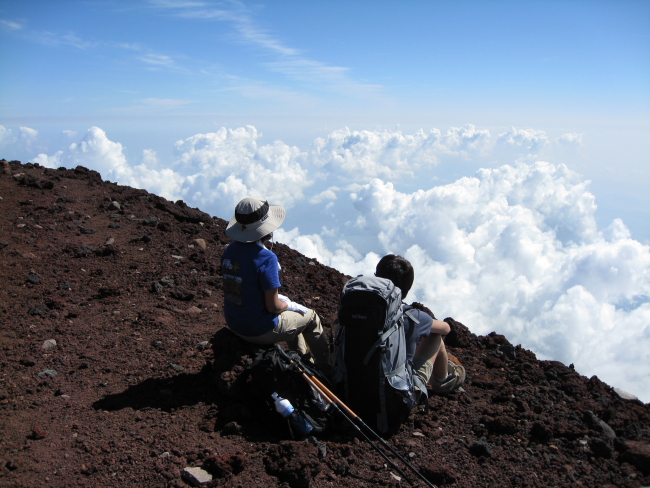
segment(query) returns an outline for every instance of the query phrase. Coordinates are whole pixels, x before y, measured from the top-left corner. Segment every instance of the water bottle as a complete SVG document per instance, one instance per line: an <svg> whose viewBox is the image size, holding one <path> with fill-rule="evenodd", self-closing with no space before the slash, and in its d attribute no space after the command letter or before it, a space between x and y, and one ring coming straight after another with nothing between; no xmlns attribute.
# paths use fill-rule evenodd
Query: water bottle
<svg viewBox="0 0 650 488"><path fill-rule="evenodd" d="M275 405L276 411L284 418L288 419L291 429L295 436L300 438L305 437L313 430L313 426L297 411L295 409L288 400L280 397L275 391L272 395Z"/></svg>

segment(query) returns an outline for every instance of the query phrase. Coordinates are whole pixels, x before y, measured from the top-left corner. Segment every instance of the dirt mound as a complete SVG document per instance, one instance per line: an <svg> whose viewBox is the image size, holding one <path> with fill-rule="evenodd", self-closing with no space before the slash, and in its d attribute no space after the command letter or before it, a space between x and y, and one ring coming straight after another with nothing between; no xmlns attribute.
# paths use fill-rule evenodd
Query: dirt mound
<svg viewBox="0 0 650 488"><path fill-rule="evenodd" d="M286 427L247 402L244 368L256 349L237 340L224 327L219 261L226 244L225 221L137 189L103 181L98 173L83 168L54 170L16 162L0 162L0 432L0 487L109 487L185 487L184 468L202 467L214 477L208 486L361 487L407 485L365 441L336 432L322 437L317 444L291 441ZM419 408L389 442L435 485L459 487L495 486L608 486L637 487L650 484L650 405L623 399L596 377L589 379L559 362L537 360L532 352L512 345L502 335L475 336L465 325L448 318L453 330L447 341L451 353L462 360L469 374L463 389L447 397L431 396L427 409ZM349 278L278 243L274 248L283 267L283 293L317 310L329 330L343 283Z"/></svg>

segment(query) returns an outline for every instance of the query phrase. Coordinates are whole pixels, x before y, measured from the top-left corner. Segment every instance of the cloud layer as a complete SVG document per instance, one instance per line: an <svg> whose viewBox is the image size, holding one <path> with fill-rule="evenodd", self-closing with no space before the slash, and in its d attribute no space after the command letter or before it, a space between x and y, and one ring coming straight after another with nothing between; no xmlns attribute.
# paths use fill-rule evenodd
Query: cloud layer
<svg viewBox="0 0 650 488"><path fill-rule="evenodd" d="M359 221L368 236L376 236L382 252L404 254L416 268L416 280L410 297L428 304L440 317L452 316L470 325L473 331L484 334L496 330L544 357L574 364L584 374L596 374L620 387L636 391L649 378L650 324L649 284L650 254L649 248L632 239L620 219L602 232L597 231L593 215L595 208L593 196L586 191L584 182L564 166L540 162L480 171L476 178L463 178L454 183L408 194L398 192L391 183L374 180L350 196L354 207L360 217ZM340 255L332 258L341 268L347 268ZM355 269L353 264L349 270L367 272L372 269Z"/></svg>
<svg viewBox="0 0 650 488"><path fill-rule="evenodd" d="M574 364L581 374L595 375L650 402L650 248L632 239L624 223L618 219L602 230L595 222L596 200L589 190L589 183L565 165L541 161L540 154L553 147L581 143L581 134L568 133L555 140L542 131L512 128L500 135L469 125L444 131L436 129L407 134L396 131L351 131L345 127L317 140L305 151L279 142L259 146L260 133L251 126L196 135L176 142L171 162L162 163L153 151L145 150L138 164L128 162L122 144L111 141L101 129L93 126L81 140L49 156L42 153L32 160L49 167L83 165L99 171L105 179L155 192L172 200L181 199L214 215L228 219L236 202L247 195L262 196L289 209L286 227L275 236L305 254L349 274L371 273L381 255L388 252L404 254L414 265L417 278L408 299L424 301L441 318L451 316L469 326L476 333L485 334L495 330L545 358ZM488 167L448 184L435 185L437 164L470 159L499 160L512 163ZM4 139L17 136L8 129L2 128ZM21 129L20 134L34 139L38 134Z"/></svg>

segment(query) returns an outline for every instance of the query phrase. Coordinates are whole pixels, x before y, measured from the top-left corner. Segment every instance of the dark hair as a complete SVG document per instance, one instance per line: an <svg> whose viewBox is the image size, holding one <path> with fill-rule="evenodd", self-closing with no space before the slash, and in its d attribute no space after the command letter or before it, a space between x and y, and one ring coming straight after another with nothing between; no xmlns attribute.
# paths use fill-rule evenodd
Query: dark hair
<svg viewBox="0 0 650 488"><path fill-rule="evenodd" d="M435 316L432 311L421 303L417 302L413 302L411 305L412 308L419 310L429 315L432 319L437 320Z"/></svg>
<svg viewBox="0 0 650 488"><path fill-rule="evenodd" d="M402 300L406 297L414 281L414 271L410 262L401 256L390 254L382 258L377 265L375 275L378 277L390 279L395 285L401 289L402 295Z"/></svg>

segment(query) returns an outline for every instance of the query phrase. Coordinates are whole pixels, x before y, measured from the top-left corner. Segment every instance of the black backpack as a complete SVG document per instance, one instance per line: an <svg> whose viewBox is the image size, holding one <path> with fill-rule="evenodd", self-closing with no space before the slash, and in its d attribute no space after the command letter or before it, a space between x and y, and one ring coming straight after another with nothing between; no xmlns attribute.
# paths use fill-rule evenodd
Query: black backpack
<svg viewBox="0 0 650 488"><path fill-rule="evenodd" d="M337 390L351 409L368 424L384 434L396 430L417 403L418 397L414 389L414 377L411 364L406 359L406 342L403 324L406 314L417 321L401 300L401 290L388 279L373 277L359 276L348 281L341 294L338 316L339 324L334 345L335 350L336 370L334 380Z"/></svg>
<svg viewBox="0 0 650 488"><path fill-rule="evenodd" d="M279 397L289 400L295 410L307 420L313 429L309 435L318 435L328 430L332 416L329 402L309 384L303 375L301 368L326 383L327 379L311 365L306 364L297 352L283 349L278 344L268 349L260 350L247 368L248 372L247 388L257 405L265 405L270 418L274 419L278 422L283 422L281 417L275 410L275 406L271 397L272 393L278 393ZM301 435L292 428L289 422L285 421L288 429L294 439L300 439Z"/></svg>

